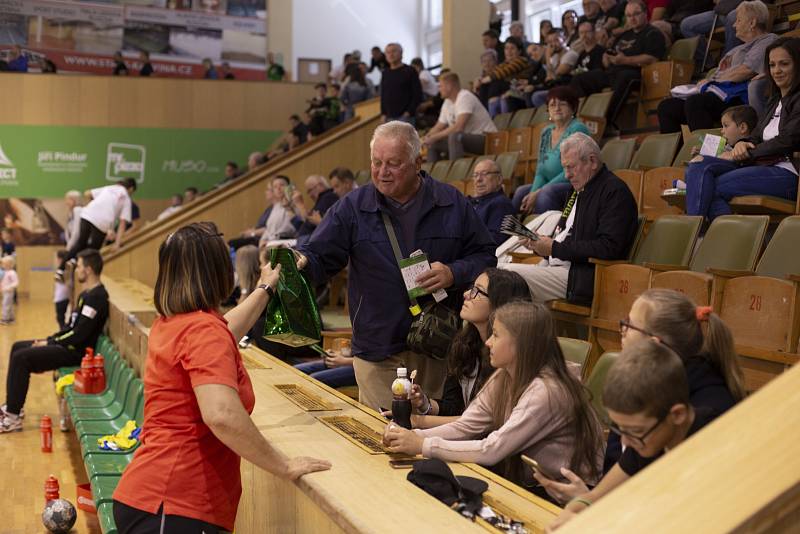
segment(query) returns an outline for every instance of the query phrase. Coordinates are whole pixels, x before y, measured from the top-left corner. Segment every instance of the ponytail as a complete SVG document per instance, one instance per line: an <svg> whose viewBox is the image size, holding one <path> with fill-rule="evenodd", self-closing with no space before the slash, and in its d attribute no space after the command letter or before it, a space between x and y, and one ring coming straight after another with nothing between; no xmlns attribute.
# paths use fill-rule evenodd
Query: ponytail
<svg viewBox="0 0 800 534"><path fill-rule="evenodd" d="M734 341L731 331L721 318L715 313L711 312L707 315L708 319L708 328L704 342L703 351L723 376L729 391L737 402L743 399L746 395L743 374L738 362L738 356L735 350Z"/></svg>

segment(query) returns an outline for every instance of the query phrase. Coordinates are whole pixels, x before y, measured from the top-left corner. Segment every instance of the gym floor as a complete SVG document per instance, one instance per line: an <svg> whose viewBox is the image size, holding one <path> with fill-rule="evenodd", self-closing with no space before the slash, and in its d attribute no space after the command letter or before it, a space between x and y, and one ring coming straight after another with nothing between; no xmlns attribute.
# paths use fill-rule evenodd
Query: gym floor
<svg viewBox="0 0 800 534"><path fill-rule="evenodd" d="M47 532L40 521L44 505L44 482L51 473L59 480L60 496L76 505L76 485L88 482L81 458L79 445L74 432L63 433L58 430L58 412L52 372L32 375L25 407L24 431L0 435L0 483L7 507L0 529L1 534L25 534ZM42 338L58 331L53 303L41 300L20 299L16 311L16 322L10 326L0 326L0 404L5 403L5 396L8 359L11 347L16 340ZM39 423L41 416L47 414L53 419L53 453L41 453ZM96 516L78 509L78 519L72 531L82 534L100 534L101 530Z"/></svg>

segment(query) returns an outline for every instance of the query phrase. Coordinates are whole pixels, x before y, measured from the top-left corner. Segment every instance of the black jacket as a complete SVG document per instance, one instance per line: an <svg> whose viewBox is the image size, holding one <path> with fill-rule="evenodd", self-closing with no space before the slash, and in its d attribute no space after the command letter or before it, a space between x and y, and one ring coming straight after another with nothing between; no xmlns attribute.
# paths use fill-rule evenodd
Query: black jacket
<svg viewBox="0 0 800 534"><path fill-rule="evenodd" d="M768 105L758 124L752 133L751 139L757 146L749 152L752 159L785 156L791 158L794 151L800 150L800 91L780 99L779 95L774 96L769 100ZM763 141L763 131L772 118L779 102L783 102L779 124L779 132L777 136L768 141Z"/></svg>
<svg viewBox="0 0 800 534"><path fill-rule="evenodd" d="M553 242L552 257L571 262L569 273L567 291L567 299L572 302L581 303L590 303L593 297L594 281L594 265L589 262L589 258L612 260L625 259L633 242L638 226L638 215L636 202L628 186L610 171L604 165L578 195L574 222L571 232L563 242Z"/></svg>

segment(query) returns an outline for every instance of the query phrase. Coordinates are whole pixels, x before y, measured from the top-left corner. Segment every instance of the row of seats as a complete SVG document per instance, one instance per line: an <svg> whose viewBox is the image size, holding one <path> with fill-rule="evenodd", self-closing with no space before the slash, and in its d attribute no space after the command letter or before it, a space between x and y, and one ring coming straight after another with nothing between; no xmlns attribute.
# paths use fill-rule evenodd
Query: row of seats
<svg viewBox="0 0 800 534"><path fill-rule="evenodd" d="M619 321L626 317L635 299L648 288L656 287L672 289L685 293L699 305L710 305L733 330L737 353L743 356L787 366L798 361L797 350L800 337L800 281L800 254L794 254L794 245L800 238L800 216L791 216L782 220L766 248L762 251L769 221L767 216L727 215L714 220L701 243L695 247L703 218L681 215L668 215L657 218L650 226L647 234L637 239L627 261L590 260L596 265L595 285L592 306L588 307L556 301L551 306L559 319L589 327L589 340L595 347L595 356L601 351L618 350L620 344ZM764 380L749 380L748 387L755 390Z"/></svg>
<svg viewBox="0 0 800 534"><path fill-rule="evenodd" d="M143 420L144 400L143 384L107 336L102 335L97 342L96 351L105 357L105 371L108 378L107 387L103 393L92 395L76 394L71 386L65 389L65 398L81 448L81 454L90 484L100 524L104 534L116 534L117 530L114 521L112 496L122 473L132 459L135 448L125 451L99 450L96 440L106 435L116 434L131 420L135 420L140 426ZM60 374L73 372L74 368L59 369Z"/></svg>

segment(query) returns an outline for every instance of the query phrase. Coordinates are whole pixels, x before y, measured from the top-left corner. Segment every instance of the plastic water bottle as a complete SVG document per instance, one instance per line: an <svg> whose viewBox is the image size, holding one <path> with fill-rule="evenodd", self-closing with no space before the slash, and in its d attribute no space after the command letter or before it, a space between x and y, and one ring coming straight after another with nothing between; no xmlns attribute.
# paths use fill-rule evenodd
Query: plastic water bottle
<svg viewBox="0 0 800 534"><path fill-rule="evenodd" d="M47 453L52 452L52 423L51 418L47 415L43 415L40 422L41 444L41 451Z"/></svg>
<svg viewBox="0 0 800 534"><path fill-rule="evenodd" d="M106 378L104 368L104 357L98 352L92 359L93 368L92 375L92 393L98 394L103 392L106 387Z"/></svg>
<svg viewBox="0 0 800 534"><path fill-rule="evenodd" d="M407 377L407 368L397 368L397 377L392 384L392 392L393 396L392 409L393 422L407 429L411 429L411 423L412 405L409 399L411 384Z"/></svg>
<svg viewBox="0 0 800 534"><path fill-rule="evenodd" d="M46 480L44 485L45 493L45 500L46 502L60 498L59 491L59 483L56 477L51 474Z"/></svg>

